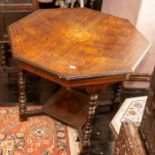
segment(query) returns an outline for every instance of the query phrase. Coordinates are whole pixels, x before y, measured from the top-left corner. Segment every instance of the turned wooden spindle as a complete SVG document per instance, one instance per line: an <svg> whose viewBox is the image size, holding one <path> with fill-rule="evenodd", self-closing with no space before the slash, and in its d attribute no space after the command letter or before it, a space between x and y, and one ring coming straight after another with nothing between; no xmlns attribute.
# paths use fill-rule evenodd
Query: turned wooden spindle
<svg viewBox="0 0 155 155"><path fill-rule="evenodd" d="M2 71L7 67L6 56L6 50L5 52L6 49L5 44L1 44L0 46L1 52L0 51L1 55L1 63Z"/></svg>
<svg viewBox="0 0 155 155"><path fill-rule="evenodd" d="M18 78L19 93L19 112L20 120L22 121L27 119L25 112L26 114L26 99L27 101L26 97L25 84L26 82L25 81L24 74L22 70L23 69L19 69Z"/></svg>
<svg viewBox="0 0 155 155"><path fill-rule="evenodd" d="M103 85L99 85L91 86L86 88L88 93L90 94L90 96L88 110L87 118L84 128L82 143L81 150L82 153L87 152L91 151L90 150L91 140L90 142L91 138L91 134L93 129L93 120L95 115L96 107L97 107L98 95L101 91L105 90L108 85L109 84L105 84Z"/></svg>
<svg viewBox="0 0 155 155"><path fill-rule="evenodd" d="M97 104L98 95L96 94L91 94L90 97L89 105L88 110L87 119L84 130L83 144L82 148L83 146L82 151L84 152L88 150L89 150L89 149L91 142L90 143L92 128L93 119L94 117Z"/></svg>
<svg viewBox="0 0 155 155"><path fill-rule="evenodd" d="M117 88L113 102L113 104L112 108L113 108L120 105L120 104L122 100L123 84L121 83L123 82L119 82L117 86Z"/></svg>

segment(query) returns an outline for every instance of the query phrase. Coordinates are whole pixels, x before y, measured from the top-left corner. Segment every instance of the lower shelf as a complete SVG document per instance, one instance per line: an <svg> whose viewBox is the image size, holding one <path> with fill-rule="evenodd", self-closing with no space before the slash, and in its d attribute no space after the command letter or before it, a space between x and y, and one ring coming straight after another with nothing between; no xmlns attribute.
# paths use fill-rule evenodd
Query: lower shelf
<svg viewBox="0 0 155 155"><path fill-rule="evenodd" d="M89 100L89 96L86 95L74 90L70 89L61 88L43 107L43 112L58 120L63 122L76 128L81 129L85 123L86 121L88 109Z"/></svg>

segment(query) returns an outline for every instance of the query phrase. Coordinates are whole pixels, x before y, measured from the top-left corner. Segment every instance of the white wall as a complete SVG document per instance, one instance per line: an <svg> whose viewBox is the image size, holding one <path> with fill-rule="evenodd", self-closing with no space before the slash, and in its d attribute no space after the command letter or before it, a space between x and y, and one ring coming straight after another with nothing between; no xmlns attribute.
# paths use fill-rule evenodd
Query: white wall
<svg viewBox="0 0 155 155"><path fill-rule="evenodd" d="M155 0L143 0L141 8L139 14L138 19L136 25L137 28L147 37L149 41L154 42L155 40Z"/></svg>
<svg viewBox="0 0 155 155"><path fill-rule="evenodd" d="M102 7L102 11L106 13L107 13L121 17L122 17L129 19L135 26L139 12L141 6L142 0L103 0Z"/></svg>
<svg viewBox="0 0 155 155"><path fill-rule="evenodd" d="M149 40L152 45L152 47L151 49L141 63L137 69L138 71L149 72L151 73L152 72L155 65L155 0L143 0L139 14L138 19L136 25L136 26L145 37Z"/></svg>

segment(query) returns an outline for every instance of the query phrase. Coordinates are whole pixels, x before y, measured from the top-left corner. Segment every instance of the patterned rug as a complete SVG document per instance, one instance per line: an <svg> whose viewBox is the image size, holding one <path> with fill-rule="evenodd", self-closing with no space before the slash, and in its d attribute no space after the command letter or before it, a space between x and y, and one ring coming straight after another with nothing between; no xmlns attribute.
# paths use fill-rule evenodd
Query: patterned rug
<svg viewBox="0 0 155 155"><path fill-rule="evenodd" d="M80 143L76 142L77 136L77 132L73 129L58 122L49 117L44 115L40 116L30 117L29 116L28 121L20 122L19 119L18 112L18 108L16 107L0 107L0 155L78 155L79 149L79 144ZM35 107L31 107L32 110Z"/></svg>

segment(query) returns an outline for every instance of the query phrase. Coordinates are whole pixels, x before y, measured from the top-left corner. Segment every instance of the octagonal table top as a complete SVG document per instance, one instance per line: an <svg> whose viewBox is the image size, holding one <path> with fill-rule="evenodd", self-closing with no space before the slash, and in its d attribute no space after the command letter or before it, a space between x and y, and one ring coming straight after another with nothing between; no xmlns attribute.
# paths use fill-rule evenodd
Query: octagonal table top
<svg viewBox="0 0 155 155"><path fill-rule="evenodd" d="M9 27L9 32L13 55L18 60L22 61L56 76L66 80L71 80L87 78L104 77L116 75L127 74L134 71L136 67L150 48L150 43L145 38L128 20L85 8L74 8L72 9L47 9L39 10L16 22Z"/></svg>

